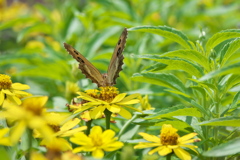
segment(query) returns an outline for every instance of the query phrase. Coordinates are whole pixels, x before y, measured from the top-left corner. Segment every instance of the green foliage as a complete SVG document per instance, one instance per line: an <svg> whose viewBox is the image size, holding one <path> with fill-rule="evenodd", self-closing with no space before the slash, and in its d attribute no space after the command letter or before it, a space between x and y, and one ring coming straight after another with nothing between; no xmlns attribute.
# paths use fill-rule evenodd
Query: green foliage
<svg viewBox="0 0 240 160"><path fill-rule="evenodd" d="M239 128L240 84L240 54L239 49L240 45L239 14L239 2L230 0L208 1L201 0L191 1L146 0L143 2L139 0L128 0L116 1L102 0L82 1L55 1L39 3L33 2L3 5L5 3L0 1L0 8L3 15L0 21L0 74L7 74L12 77L12 81L27 84L32 88L28 92L38 95L49 95L49 109L57 111L67 111L65 104L70 102L76 95L76 91L96 88L96 85L87 80L78 68L76 61L67 53L63 46L64 42L68 43L83 54L90 62L103 73L106 72L115 45L123 28L128 28L128 38L124 53L124 65L116 84L120 92L149 94L149 102L155 110L144 111L144 115L136 112L133 118L127 122L121 118L116 118L117 123L110 126L119 132L119 138L132 144L139 142L138 132L149 132L158 135L162 124L171 124L180 131L180 136L192 132L197 132L201 141L198 146L199 155L190 153L196 157L207 160L216 159L216 155L226 159L239 156ZM15 151L0 147L0 159L12 159L23 156L23 148ZM128 153L131 157L142 159L147 151L136 151ZM120 153L113 152L104 157L109 159L122 157ZM95 124L102 124L101 120Z"/></svg>

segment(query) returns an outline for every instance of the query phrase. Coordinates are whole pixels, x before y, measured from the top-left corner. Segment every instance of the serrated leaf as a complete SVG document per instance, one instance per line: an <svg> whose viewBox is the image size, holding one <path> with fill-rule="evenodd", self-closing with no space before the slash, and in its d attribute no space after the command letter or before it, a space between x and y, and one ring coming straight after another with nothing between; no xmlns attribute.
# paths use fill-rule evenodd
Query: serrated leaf
<svg viewBox="0 0 240 160"><path fill-rule="evenodd" d="M211 50L212 49L220 43L226 40L231 38L235 38L240 37L240 30L238 29L228 29L230 30L225 30L218 33L214 35L210 38L206 44L206 48L207 54L209 54Z"/></svg>
<svg viewBox="0 0 240 160"><path fill-rule="evenodd" d="M158 55L138 55L137 57L145 59L148 59L159 62L166 64L167 64L167 67L164 68L164 70L182 70L190 74L191 75L195 75L197 77L201 77L203 74L203 72L201 68L195 64L187 60L178 58L161 57Z"/></svg>
<svg viewBox="0 0 240 160"><path fill-rule="evenodd" d="M214 147L210 150L205 152L203 152L203 156L210 157L219 157L231 155L236 154L240 152L240 139L239 137L234 139L233 139L225 143L221 144L218 146Z"/></svg>
<svg viewBox="0 0 240 160"><path fill-rule="evenodd" d="M132 80L142 82L153 84L154 84L176 90L183 92L185 92L185 87L184 85L178 78L171 74L155 73L136 73L132 76Z"/></svg>
<svg viewBox="0 0 240 160"><path fill-rule="evenodd" d="M202 121L204 122L199 123L199 125L216 126L228 126L239 127L240 125L240 118L238 117L220 117L222 118L218 118L207 121Z"/></svg>
<svg viewBox="0 0 240 160"><path fill-rule="evenodd" d="M239 69L240 71L240 61L239 63L235 63L235 64L224 67L217 70L209 73L205 75L198 80L203 81L204 81L211 78L218 76L220 76L228 74L234 74L238 75L240 74Z"/></svg>
<svg viewBox="0 0 240 160"><path fill-rule="evenodd" d="M195 50L187 49L185 50L178 50L165 53L160 55L160 57L177 57L185 59L190 61L194 63L195 63L195 62L199 64L207 70L209 69L208 60L207 58L202 55L203 54Z"/></svg>
<svg viewBox="0 0 240 160"><path fill-rule="evenodd" d="M144 117L147 119L152 119L164 117L181 116L190 116L201 117L201 113L195 108L186 108L186 107L182 105L178 105L178 106L171 107L166 109L161 110L161 111L156 113L156 114L150 116Z"/></svg>
<svg viewBox="0 0 240 160"><path fill-rule="evenodd" d="M240 38L238 38L226 44L220 52L220 61L222 67L228 60L240 47Z"/></svg>
<svg viewBox="0 0 240 160"><path fill-rule="evenodd" d="M179 31L173 28L165 26L141 26L139 27L134 27L127 30L130 31L134 31L145 32L157 34L172 40L178 43L184 47L185 48L189 49L191 48L191 44L188 42L189 40L186 36L186 35Z"/></svg>

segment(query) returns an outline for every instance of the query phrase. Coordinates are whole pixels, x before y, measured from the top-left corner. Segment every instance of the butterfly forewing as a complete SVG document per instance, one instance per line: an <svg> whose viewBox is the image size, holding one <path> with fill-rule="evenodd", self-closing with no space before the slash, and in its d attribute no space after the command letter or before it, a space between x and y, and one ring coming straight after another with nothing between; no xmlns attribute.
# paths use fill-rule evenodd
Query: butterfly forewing
<svg viewBox="0 0 240 160"><path fill-rule="evenodd" d="M86 75L86 77L92 80L92 82L97 84L98 86L98 87L103 85L104 81L104 80L101 74L98 69L91 64L81 53L76 50L70 45L66 43L64 43L64 46L67 51L71 54L73 58L77 60L79 63L79 68L82 72L82 73Z"/></svg>
<svg viewBox="0 0 240 160"><path fill-rule="evenodd" d="M119 78L119 73L122 69L123 61L124 57L122 53L124 49L126 43L127 35L127 29L125 28L122 33L120 37L118 42L117 43L112 56L109 67L108 68L107 75L108 83L109 85L113 85L116 84L116 80L118 76Z"/></svg>

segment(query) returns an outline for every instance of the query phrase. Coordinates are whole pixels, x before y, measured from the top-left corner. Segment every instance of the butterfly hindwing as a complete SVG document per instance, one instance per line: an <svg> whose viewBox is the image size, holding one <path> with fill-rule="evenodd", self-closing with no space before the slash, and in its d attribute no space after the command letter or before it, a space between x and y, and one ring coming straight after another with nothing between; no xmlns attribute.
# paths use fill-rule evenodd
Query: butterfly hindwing
<svg viewBox="0 0 240 160"><path fill-rule="evenodd" d="M79 68L82 72L82 73L86 75L87 78L91 79L94 84L95 82L98 86L102 86L102 85L104 81L104 80L101 74L98 69L91 64L81 53L76 50L70 45L66 43L64 43L65 50L66 49L69 53L70 54L71 54L73 58L77 60L79 63Z"/></svg>
<svg viewBox="0 0 240 160"><path fill-rule="evenodd" d="M119 78L119 73L122 69L123 61L124 57L122 53L124 49L126 43L127 35L127 29L125 28L122 33L120 37L118 42L117 43L112 56L109 67L108 68L107 74L107 78L109 85L113 85L116 84L116 80L118 76Z"/></svg>

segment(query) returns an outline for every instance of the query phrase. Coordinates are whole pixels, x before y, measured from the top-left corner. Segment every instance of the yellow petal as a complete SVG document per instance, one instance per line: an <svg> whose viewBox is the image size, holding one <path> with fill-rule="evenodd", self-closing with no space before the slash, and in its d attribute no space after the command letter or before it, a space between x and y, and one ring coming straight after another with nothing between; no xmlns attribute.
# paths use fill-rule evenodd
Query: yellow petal
<svg viewBox="0 0 240 160"><path fill-rule="evenodd" d="M139 96L141 95L138 93L134 93L136 94L133 94L124 98L121 102L129 101L133 99L138 97Z"/></svg>
<svg viewBox="0 0 240 160"><path fill-rule="evenodd" d="M189 153L183 149L179 147L179 148L174 149L173 148L174 152L177 156L178 157L182 160L191 160L191 157Z"/></svg>
<svg viewBox="0 0 240 160"><path fill-rule="evenodd" d="M135 144L134 149L137 149L148 148L152 147L161 146L161 144L159 143L154 143L142 142L138 142L140 143L136 145Z"/></svg>
<svg viewBox="0 0 240 160"><path fill-rule="evenodd" d="M125 107L135 111L143 113L142 111L136 108L129 106L123 106Z"/></svg>
<svg viewBox="0 0 240 160"><path fill-rule="evenodd" d="M59 136L63 137L67 137L71 136L76 133L80 132L87 129L87 126L83 126L81 127L75 128L68 131L62 132L64 133L59 134Z"/></svg>
<svg viewBox="0 0 240 160"><path fill-rule="evenodd" d="M126 93L122 93L118 95L112 100L111 104L116 103L122 100L123 100L126 95Z"/></svg>
<svg viewBox="0 0 240 160"><path fill-rule="evenodd" d="M172 152L172 149L169 148L165 146L164 145L161 149L161 150L158 151L158 154L162 156L164 156Z"/></svg>
<svg viewBox="0 0 240 160"><path fill-rule="evenodd" d="M1 106L4 100L5 96L5 95L0 89L0 106Z"/></svg>
<svg viewBox="0 0 240 160"><path fill-rule="evenodd" d="M197 133L192 133L188 134L179 138L178 141L182 142L190 139L197 135Z"/></svg>
<svg viewBox="0 0 240 160"><path fill-rule="evenodd" d="M75 118L71 120L66 122L60 129L60 131L66 131L76 126L76 124L77 126L80 121L80 119L76 118Z"/></svg>
<svg viewBox="0 0 240 160"><path fill-rule="evenodd" d="M90 111L90 116L92 119L96 119L102 117L103 113L105 109L105 106L99 106L94 108L93 108L91 112Z"/></svg>
<svg viewBox="0 0 240 160"><path fill-rule="evenodd" d="M160 143L160 138L154 135L152 135L142 132L138 133L140 135L146 140L148 141Z"/></svg>
<svg viewBox="0 0 240 160"><path fill-rule="evenodd" d="M197 146L191 145L187 145L181 144L180 146L182 147L189 148L194 151L194 152L198 154L197 150L194 148L199 148Z"/></svg>
<svg viewBox="0 0 240 160"><path fill-rule="evenodd" d="M8 95L15 95L7 89L2 89L2 92Z"/></svg>
<svg viewBox="0 0 240 160"><path fill-rule="evenodd" d="M126 101L121 101L116 104L120 105L124 105L135 104L140 102L140 100L136 99L132 99L134 100Z"/></svg>
<svg viewBox="0 0 240 160"><path fill-rule="evenodd" d="M70 138L70 141L76 144L81 145L87 145L92 143L92 140L86 135L82 132L77 132L79 133L74 134L74 136Z"/></svg>
<svg viewBox="0 0 240 160"><path fill-rule="evenodd" d="M115 105L109 105L108 104L107 109L113 113L119 113L121 109L119 106Z"/></svg>
<svg viewBox="0 0 240 160"><path fill-rule="evenodd" d="M48 97L46 96L33 96L35 97L30 97L23 100L22 105L23 107L30 108L42 108L46 103L48 99Z"/></svg>
<svg viewBox="0 0 240 160"><path fill-rule="evenodd" d="M8 95L7 94L7 98L11 101L14 102L18 105L20 105L22 102L19 98L13 95L12 96Z"/></svg>
<svg viewBox="0 0 240 160"><path fill-rule="evenodd" d="M102 149L98 149L96 151L95 149L92 153L92 156L95 158L99 158L99 159L103 158L104 154L104 153Z"/></svg>
<svg viewBox="0 0 240 160"><path fill-rule="evenodd" d="M97 101L96 99L90 96L83 92L77 92L80 96L77 97L88 101L94 101L92 102Z"/></svg>
<svg viewBox="0 0 240 160"><path fill-rule="evenodd" d="M130 119L132 116L130 112L123 108L122 107L119 113L121 116L127 119Z"/></svg>
<svg viewBox="0 0 240 160"><path fill-rule="evenodd" d="M29 89L31 88L27 85L19 83L13 83L12 86L13 89L20 90L24 90Z"/></svg>
<svg viewBox="0 0 240 160"><path fill-rule="evenodd" d="M101 147L105 150L103 151L108 151L109 152L117 150L123 147L124 144L122 142L116 141L114 142L108 143L108 144Z"/></svg>
<svg viewBox="0 0 240 160"><path fill-rule="evenodd" d="M17 125L16 123L15 126L11 129L10 134L10 139L13 144L17 143L20 138L25 130L26 128L26 123L23 121L18 121Z"/></svg>
<svg viewBox="0 0 240 160"><path fill-rule="evenodd" d="M106 130L102 133L101 137L103 138L104 142L108 140L109 138L110 142L115 135L115 132L109 129L107 130Z"/></svg>
<svg viewBox="0 0 240 160"><path fill-rule="evenodd" d="M73 153L76 153L84 151L83 147L78 147L73 149Z"/></svg>
<svg viewBox="0 0 240 160"><path fill-rule="evenodd" d="M94 126L91 130L89 137L91 137L93 135L99 135L99 137L102 133L102 128L99 126Z"/></svg>

